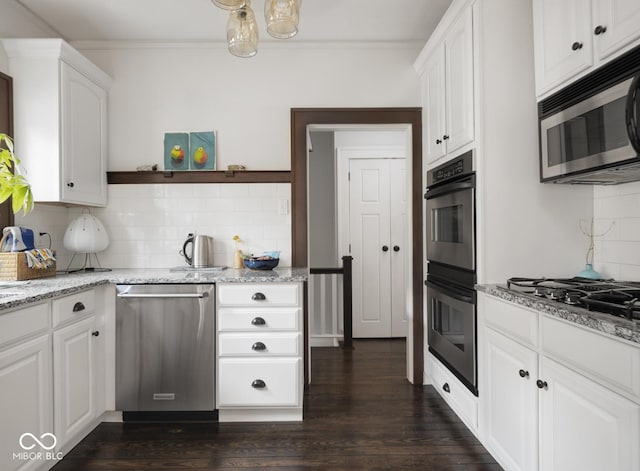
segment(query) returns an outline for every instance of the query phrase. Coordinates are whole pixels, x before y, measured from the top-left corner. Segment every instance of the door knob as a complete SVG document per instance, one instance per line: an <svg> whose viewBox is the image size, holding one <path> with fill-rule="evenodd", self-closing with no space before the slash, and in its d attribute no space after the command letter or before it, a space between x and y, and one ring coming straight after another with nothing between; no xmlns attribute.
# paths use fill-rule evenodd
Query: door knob
<svg viewBox="0 0 640 471"><path fill-rule="evenodd" d="M436 144L441 144L442 142L442 140L440 139L436 139Z"/></svg>
<svg viewBox="0 0 640 471"><path fill-rule="evenodd" d="M384 245L383 247L382 245L382 250L383 252L387 252L389 249L390 248L386 245Z"/></svg>
<svg viewBox="0 0 640 471"><path fill-rule="evenodd" d="M444 386L443 384L442 388L445 392L450 393L450 387L448 383L444 383Z"/></svg>
<svg viewBox="0 0 640 471"><path fill-rule="evenodd" d="M448 140L450 136L445 134L442 139L444 140Z"/></svg>
<svg viewBox="0 0 640 471"><path fill-rule="evenodd" d="M598 25L594 30L594 34L596 35L600 35L606 32L607 30L606 26L600 25Z"/></svg>
<svg viewBox="0 0 640 471"><path fill-rule="evenodd" d="M539 379L539 380L536 381L536 384L539 389L547 389L548 387L548 383Z"/></svg>
<svg viewBox="0 0 640 471"><path fill-rule="evenodd" d="M99 335L99 331L93 331L92 334L92 336L98 337Z"/></svg>
<svg viewBox="0 0 640 471"><path fill-rule="evenodd" d="M529 376L529 372L525 370L521 369L520 368L519 373L520 377L524 378Z"/></svg>
<svg viewBox="0 0 640 471"><path fill-rule="evenodd" d="M397 245L396 244L393 248L394 252L396 252L400 251L400 247Z"/></svg>
<svg viewBox="0 0 640 471"><path fill-rule="evenodd" d="M74 183L73 182L69 182L68 184L67 182L67 186L70 188L73 188L74 187Z"/></svg>
<svg viewBox="0 0 640 471"><path fill-rule="evenodd" d="M576 51L582 48L583 46L583 44L579 42L574 42L571 47L572 50L575 51Z"/></svg>

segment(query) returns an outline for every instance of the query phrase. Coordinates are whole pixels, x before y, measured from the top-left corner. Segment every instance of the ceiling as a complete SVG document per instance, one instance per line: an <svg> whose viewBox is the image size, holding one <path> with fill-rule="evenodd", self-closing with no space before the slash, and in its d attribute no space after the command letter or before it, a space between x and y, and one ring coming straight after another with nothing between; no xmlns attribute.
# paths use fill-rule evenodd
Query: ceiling
<svg viewBox="0 0 640 471"><path fill-rule="evenodd" d="M67 41L155 41L160 42L189 41L224 41L226 37L226 23L229 13L213 5L209 0L13 0L41 19ZM426 41L452 0L304 0L302 4L299 34L291 41ZM252 7L256 14L262 40L271 40L265 30L263 12L264 0L253 0Z"/></svg>

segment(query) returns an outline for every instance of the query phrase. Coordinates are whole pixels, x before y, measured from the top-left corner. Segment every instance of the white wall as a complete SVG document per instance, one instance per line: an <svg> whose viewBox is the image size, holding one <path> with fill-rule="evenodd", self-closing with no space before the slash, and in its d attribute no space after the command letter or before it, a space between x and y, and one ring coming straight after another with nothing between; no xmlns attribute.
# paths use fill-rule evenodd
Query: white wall
<svg viewBox="0 0 640 471"><path fill-rule="evenodd" d="M600 272L603 277L609 277L621 280L640 281L640 182L635 182L613 186L603 186L595 187L594 196L594 234L598 235L595 239L594 269ZM583 245L586 251L588 244L587 238L583 236Z"/></svg>
<svg viewBox="0 0 640 471"><path fill-rule="evenodd" d="M418 51L415 47L404 45L335 45L297 44L279 47L275 44L265 44L255 58L242 59L232 56L221 45L177 45L171 46L101 45L97 46L79 43L74 45L115 80L109 96L109 170L133 170L138 165L155 163L162 164L163 135L166 131L217 130L218 169L225 169L228 164L244 164L249 169L290 169L290 109L297 107L391 107L418 106L420 102L419 80L411 65Z"/></svg>

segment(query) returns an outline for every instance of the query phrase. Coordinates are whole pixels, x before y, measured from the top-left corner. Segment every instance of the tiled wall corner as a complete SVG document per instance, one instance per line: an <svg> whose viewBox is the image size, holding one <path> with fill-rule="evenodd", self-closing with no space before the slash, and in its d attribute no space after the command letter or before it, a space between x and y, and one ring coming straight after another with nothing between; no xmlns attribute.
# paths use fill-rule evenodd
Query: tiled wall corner
<svg viewBox="0 0 640 471"><path fill-rule="evenodd" d="M640 280L640 182L634 182L620 185L594 187L594 232L595 236L594 268L605 277L621 280Z"/></svg>

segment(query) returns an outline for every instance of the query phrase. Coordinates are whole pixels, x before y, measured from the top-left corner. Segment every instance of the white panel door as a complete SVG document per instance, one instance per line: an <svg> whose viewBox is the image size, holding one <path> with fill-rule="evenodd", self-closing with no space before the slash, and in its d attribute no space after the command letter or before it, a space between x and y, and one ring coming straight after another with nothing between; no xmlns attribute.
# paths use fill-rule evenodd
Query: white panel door
<svg viewBox="0 0 640 471"><path fill-rule="evenodd" d="M408 233L406 179L406 159L349 159L350 182L349 187L350 235L351 254L353 258L353 338L406 337L407 327L405 290L406 280L405 267L410 250L405 244L409 240Z"/></svg>
<svg viewBox="0 0 640 471"><path fill-rule="evenodd" d="M406 293L405 287L408 282L406 275L407 256L411 253L410 248L406 245L410 239L407 233L410 226L407 211L407 184L406 159L390 159L389 163L390 191L390 211L391 273L391 337L406 337L408 328L408 320L406 310L407 301L405 297Z"/></svg>
<svg viewBox="0 0 640 471"><path fill-rule="evenodd" d="M391 330L390 302L391 298L390 270L391 264L390 238L389 162L385 159L351 159L350 164L350 228L351 254L353 258L353 338L370 337L389 337Z"/></svg>

